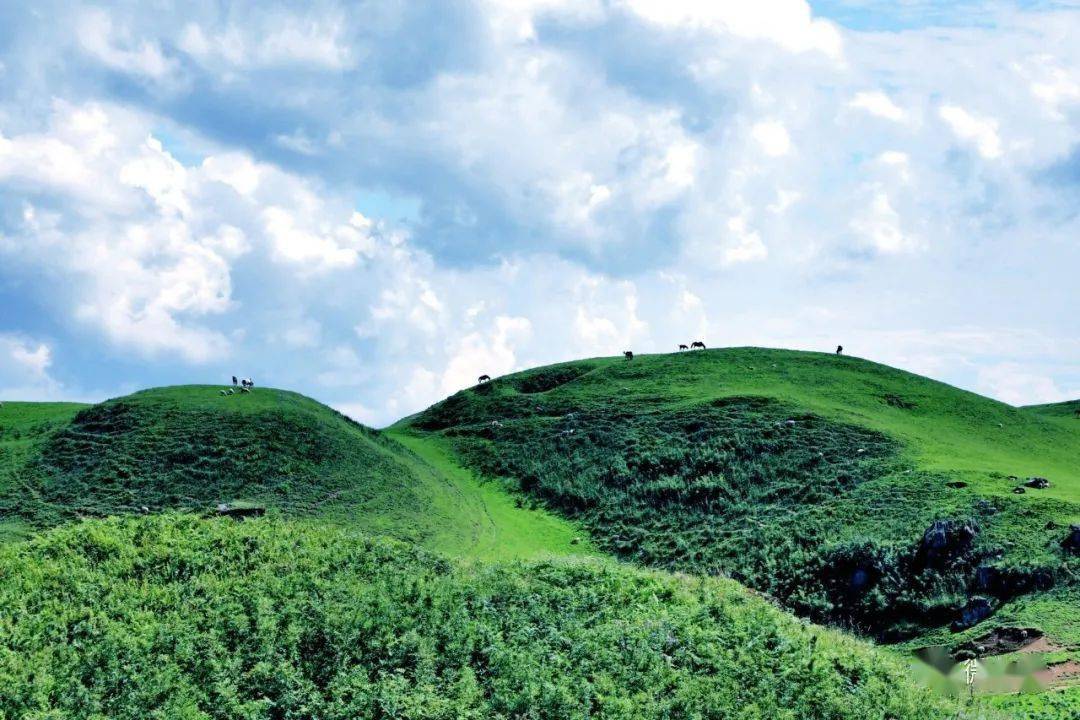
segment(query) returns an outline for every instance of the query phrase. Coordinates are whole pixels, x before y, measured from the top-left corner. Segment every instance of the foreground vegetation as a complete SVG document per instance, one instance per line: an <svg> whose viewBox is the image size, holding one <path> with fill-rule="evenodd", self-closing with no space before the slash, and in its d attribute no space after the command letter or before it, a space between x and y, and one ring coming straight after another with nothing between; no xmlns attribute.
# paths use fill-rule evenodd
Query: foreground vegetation
<svg viewBox="0 0 1080 720"><path fill-rule="evenodd" d="M324 526L268 518L240 522L170 515L82 522L0 550L0 718L326 718L791 718L952 718L945 703L917 689L905 677L902 665L859 641L797 621L730 581L657 574L603 561L559 560L507 565L464 565L391 541L383 541Z"/></svg>

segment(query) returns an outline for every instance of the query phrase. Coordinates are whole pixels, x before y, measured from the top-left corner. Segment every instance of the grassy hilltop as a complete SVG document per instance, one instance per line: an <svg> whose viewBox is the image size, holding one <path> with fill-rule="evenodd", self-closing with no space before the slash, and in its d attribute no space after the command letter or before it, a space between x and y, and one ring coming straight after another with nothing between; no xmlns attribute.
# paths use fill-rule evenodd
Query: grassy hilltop
<svg viewBox="0 0 1080 720"><path fill-rule="evenodd" d="M448 552L479 557L527 557L548 551L569 551L578 531L558 518L514 508L511 498L464 475L451 478L393 440L299 394L270 388L223 397L216 386L180 386L148 390L95 405L8 403L0 410L0 526L15 534L78 518L166 510L211 512L220 504L263 507L297 518L317 519L424 544Z"/></svg>
<svg viewBox="0 0 1080 720"><path fill-rule="evenodd" d="M517 373L461 392L393 427L393 432L450 448L464 465L587 527L600 549L650 566L695 573L726 574L775 597L800 614L894 641L956 643L983 635L998 624L1033 627L1048 633L1055 647L1080 647L1080 561L1066 546L1071 524L1080 522L1080 424L1070 407L1016 408L929 379L853 357L750 348L586 360ZM1024 487L1033 476L1050 479L1047 488Z"/></svg>

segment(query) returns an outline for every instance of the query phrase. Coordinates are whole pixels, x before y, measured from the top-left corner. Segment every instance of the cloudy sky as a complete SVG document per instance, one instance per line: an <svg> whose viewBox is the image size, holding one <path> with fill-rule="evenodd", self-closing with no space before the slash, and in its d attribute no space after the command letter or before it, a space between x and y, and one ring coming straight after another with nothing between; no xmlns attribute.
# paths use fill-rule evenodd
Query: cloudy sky
<svg viewBox="0 0 1080 720"><path fill-rule="evenodd" d="M476 377L582 356L671 351L679 341L846 350L1019 404L1080 397L1080 6L1073 2L960 2L852 0L393 0L295 3L0 2L0 399L98 399L153 385L221 381L235 373L310 394L368 423L383 425L465 386Z"/></svg>

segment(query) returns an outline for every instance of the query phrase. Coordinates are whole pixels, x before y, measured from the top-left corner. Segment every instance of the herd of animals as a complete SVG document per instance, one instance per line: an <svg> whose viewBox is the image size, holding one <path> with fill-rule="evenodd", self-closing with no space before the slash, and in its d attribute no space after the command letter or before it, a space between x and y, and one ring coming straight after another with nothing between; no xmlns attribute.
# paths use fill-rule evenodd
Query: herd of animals
<svg viewBox="0 0 1080 720"><path fill-rule="evenodd" d="M234 395L237 390L242 393L249 393L254 386L254 381L250 378L239 378L234 375L232 378L232 387L223 389L218 393L222 396Z"/></svg>
<svg viewBox="0 0 1080 720"><path fill-rule="evenodd" d="M691 351L696 349L705 350L706 346L703 341L697 340L688 345L681 343L678 346L678 351ZM483 384L491 381L490 375L486 374L481 374L478 379L477 384ZM630 361L634 359L634 352L627 350L623 353L625 360ZM838 356L843 353L843 345L838 345L835 352ZM1080 415L1080 410L1077 414Z"/></svg>

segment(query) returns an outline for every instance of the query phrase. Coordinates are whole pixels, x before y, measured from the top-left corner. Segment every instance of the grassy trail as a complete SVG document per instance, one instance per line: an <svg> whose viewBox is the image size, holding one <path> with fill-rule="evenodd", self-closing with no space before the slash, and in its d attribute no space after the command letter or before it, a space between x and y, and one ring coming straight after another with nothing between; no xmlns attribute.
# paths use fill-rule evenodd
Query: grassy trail
<svg viewBox="0 0 1080 720"><path fill-rule="evenodd" d="M586 535L571 522L542 509L531 509L522 506L502 487L495 482L482 480L455 461L451 450L442 439L429 437L424 438L405 432L390 432L389 436L404 446L437 471L441 479L438 504L447 508L459 532L432 538L423 544L431 549L458 557L488 561L535 559L560 556L586 556L599 554L586 539Z"/></svg>

